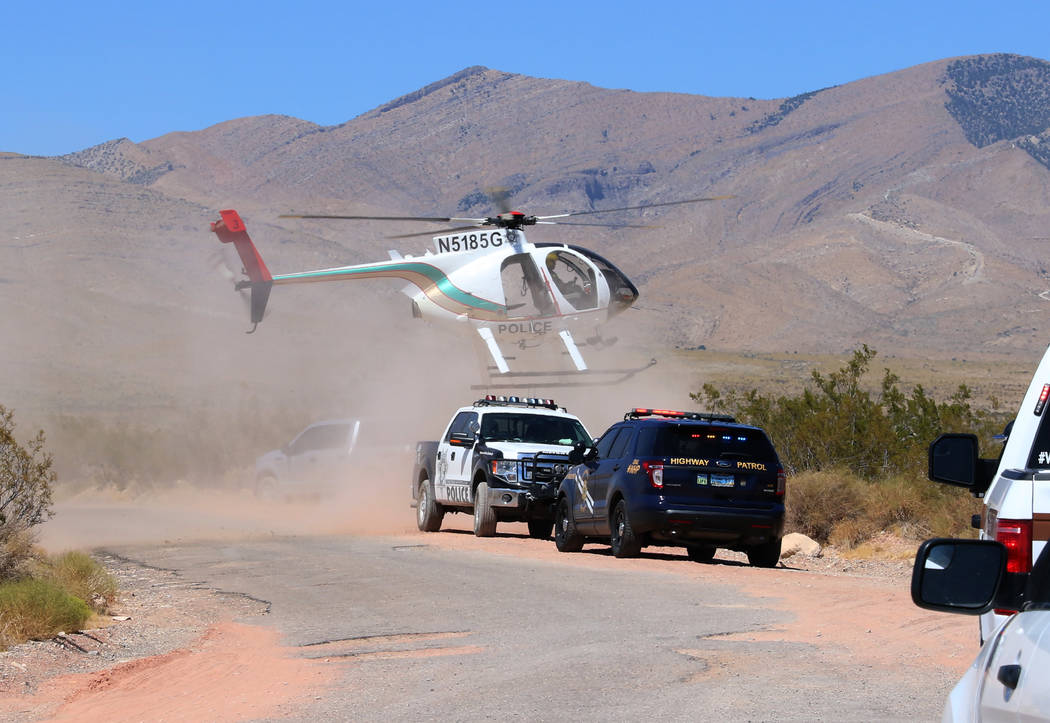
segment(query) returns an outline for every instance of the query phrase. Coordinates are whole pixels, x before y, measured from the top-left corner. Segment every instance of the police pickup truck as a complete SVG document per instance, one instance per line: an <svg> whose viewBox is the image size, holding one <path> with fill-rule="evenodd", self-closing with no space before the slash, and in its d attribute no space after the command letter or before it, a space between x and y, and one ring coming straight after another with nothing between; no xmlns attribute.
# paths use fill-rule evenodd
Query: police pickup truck
<svg viewBox="0 0 1050 723"><path fill-rule="evenodd" d="M1014 420L1008 425L1002 437L1005 443L998 458L979 458L977 436L970 434L943 434L932 443L929 450L929 475L931 480L967 488L975 496L983 499L984 507L981 516L974 520L974 526L980 529L982 538L1002 542L1008 553L1007 572L1015 574L1029 573L1050 537L1050 413L1047 409L1050 396L1050 348L1047 349L1033 377ZM981 641L988 640L1015 609L998 607L981 615Z"/></svg>
<svg viewBox="0 0 1050 723"><path fill-rule="evenodd" d="M410 486L420 531L438 531L446 513L472 513L475 536L494 536L499 521L525 521L531 537L545 539L550 536L553 525L553 505L559 485L569 466L570 453L577 447L577 455L593 441L581 421L551 400L490 395L456 411L440 441L419 442Z"/></svg>

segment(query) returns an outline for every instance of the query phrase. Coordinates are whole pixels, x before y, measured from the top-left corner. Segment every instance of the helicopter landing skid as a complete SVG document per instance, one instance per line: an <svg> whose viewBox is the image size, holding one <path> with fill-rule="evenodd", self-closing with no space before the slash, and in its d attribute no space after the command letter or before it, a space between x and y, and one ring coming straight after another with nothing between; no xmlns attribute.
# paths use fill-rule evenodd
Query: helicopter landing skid
<svg viewBox="0 0 1050 723"><path fill-rule="evenodd" d="M498 379L519 379L524 381L505 384L483 384L471 385L470 389L477 390L519 389L523 386L530 387L557 388L591 386L606 386L619 384L656 365L657 361L654 357L646 364L636 368L614 369L599 369L521 372L506 372L498 375ZM490 374L499 370L494 366L487 367ZM571 381L558 381L566 377L575 379Z"/></svg>

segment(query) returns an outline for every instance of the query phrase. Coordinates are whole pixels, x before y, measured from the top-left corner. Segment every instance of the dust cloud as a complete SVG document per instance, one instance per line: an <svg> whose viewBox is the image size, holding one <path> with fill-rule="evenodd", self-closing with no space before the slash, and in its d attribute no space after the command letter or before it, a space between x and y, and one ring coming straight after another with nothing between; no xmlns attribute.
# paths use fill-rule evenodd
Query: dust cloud
<svg viewBox="0 0 1050 723"><path fill-rule="evenodd" d="M491 377L492 389L471 389L485 376L468 334L404 318L402 305L368 289L330 308L312 308L322 290L313 289L306 306L297 308L292 294L281 297L277 311L250 337L237 330L181 326L178 369L163 392L173 399L146 422L131 409L126 415L156 431L149 439L171 439L159 449L122 451L105 474L72 465L56 495L55 517L40 527L40 542L48 550L142 543L170 544L189 540L320 534L401 534L416 530L410 488L416 441L438 439L454 410L488 393L552 397L579 417L594 437L634 406L689 407L688 391L696 388L685 369L676 368L668 353L657 365L617 385L565 386L522 384L509 389L499 376ZM360 418L365 446L333 495L287 494L275 499L260 499L255 492L254 458L291 441L305 426L318 420ZM592 368L638 368L659 355L638 330L619 323L617 344L605 349L583 348ZM217 462L173 479L165 468L150 476L148 463L137 474L120 476L120 462L138 451L180 466L215 456ZM447 525L470 527L467 516L451 515Z"/></svg>

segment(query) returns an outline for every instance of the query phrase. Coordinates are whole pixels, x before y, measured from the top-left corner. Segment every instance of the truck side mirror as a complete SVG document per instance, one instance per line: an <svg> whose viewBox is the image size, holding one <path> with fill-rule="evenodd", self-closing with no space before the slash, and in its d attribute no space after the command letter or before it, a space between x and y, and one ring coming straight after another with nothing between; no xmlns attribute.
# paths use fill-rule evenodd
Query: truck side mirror
<svg viewBox="0 0 1050 723"><path fill-rule="evenodd" d="M454 446L467 447L472 447L476 441L476 436L468 432L464 433L452 433L449 439L449 443Z"/></svg>
<svg viewBox="0 0 1050 723"><path fill-rule="evenodd" d="M928 463L928 475L930 480L972 489L978 485L979 471L978 440L974 434L942 434L929 446Z"/></svg>
<svg viewBox="0 0 1050 723"><path fill-rule="evenodd" d="M940 538L925 541L920 547L917 553L912 575L911 596L916 605L925 609L975 615L984 614L996 604L1006 569L1006 547L1001 543L989 540L951 539Z"/></svg>

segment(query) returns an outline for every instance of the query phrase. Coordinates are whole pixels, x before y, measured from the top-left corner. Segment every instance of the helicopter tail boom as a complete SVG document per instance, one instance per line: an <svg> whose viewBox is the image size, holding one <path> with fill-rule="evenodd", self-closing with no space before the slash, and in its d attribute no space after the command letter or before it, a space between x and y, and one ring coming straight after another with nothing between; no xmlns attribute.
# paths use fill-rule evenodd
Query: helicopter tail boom
<svg viewBox="0 0 1050 723"><path fill-rule="evenodd" d="M243 270L249 279L238 281L235 285L235 289L251 288L251 322L256 325L262 320L273 282L273 278L248 234L244 223L236 210L228 209L220 211L220 220L211 224L211 229L219 238L222 243L233 243L243 264Z"/></svg>

